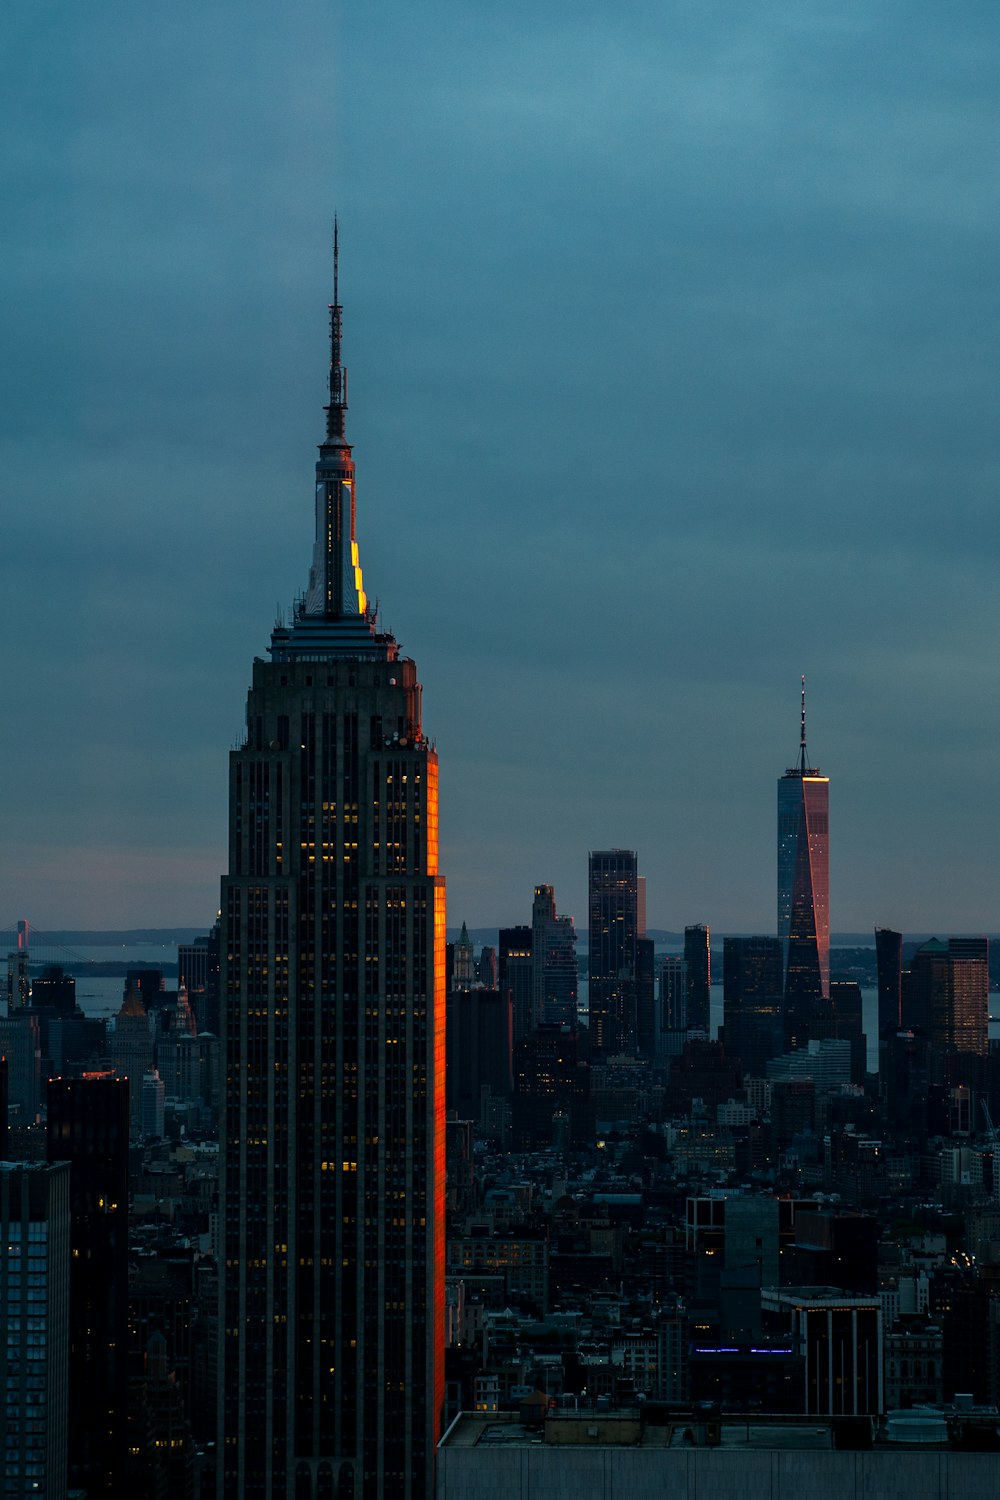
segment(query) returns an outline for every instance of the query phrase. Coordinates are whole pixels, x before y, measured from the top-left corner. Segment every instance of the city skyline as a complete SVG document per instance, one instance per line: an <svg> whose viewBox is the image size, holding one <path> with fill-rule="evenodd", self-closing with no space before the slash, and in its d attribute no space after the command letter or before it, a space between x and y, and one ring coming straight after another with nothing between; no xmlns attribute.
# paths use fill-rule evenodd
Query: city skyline
<svg viewBox="0 0 1000 1500"><path fill-rule="evenodd" d="M225 857L224 782L216 747L238 737L245 660L267 644L261 623L292 604L307 532L300 455L311 440L313 309L329 299L326 247L336 204L349 230L359 441L366 451L364 555L433 691L428 706L448 769L442 789L442 846L455 915L474 927L522 922L535 884L554 885L561 909L584 925L587 849L634 847L648 877L651 928L773 931L773 766L786 762L795 680L810 677L812 729L838 785L830 912L833 931L993 931L994 746L1000 733L995 483L999 452L991 389L1000 304L991 265L999 220L988 157L998 120L995 29L979 6L945 17L920 4L893 18L810 4L736 18L633 3L614 16L547 3L456 26L446 4L363 15L307 3L288 18L252 16L224 1L208 17L186 3L121 27L110 8L52 18L47 6L4 15L9 214L5 216L4 537L0 591L13 668L1 740L7 774L0 912L44 927L209 926ZM616 457L614 479L594 475L595 432Z"/></svg>

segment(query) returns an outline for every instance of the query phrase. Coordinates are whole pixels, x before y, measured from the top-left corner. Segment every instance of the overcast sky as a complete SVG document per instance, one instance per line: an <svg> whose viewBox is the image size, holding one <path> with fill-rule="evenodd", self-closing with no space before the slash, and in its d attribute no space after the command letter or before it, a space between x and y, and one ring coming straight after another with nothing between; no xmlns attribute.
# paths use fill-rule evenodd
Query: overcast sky
<svg viewBox="0 0 1000 1500"><path fill-rule="evenodd" d="M1000 11L991 3L662 0L344 1L171 0L170 4L8 0L0 12L0 328L0 589L4 650L0 928L24 915L41 927L209 924L226 855L227 753L240 731L252 657L264 654L275 612L306 584L311 547L313 462L322 431L331 219L342 218L341 281L365 582L424 681L425 726L441 752L441 819L450 926L527 920L534 882L554 883L559 907L585 926L587 849L634 846L647 877L650 925L775 930L775 781L797 750L799 673L808 675L810 756L831 778L831 912L833 929L996 930L1000 713L997 363L1000 346Z"/></svg>

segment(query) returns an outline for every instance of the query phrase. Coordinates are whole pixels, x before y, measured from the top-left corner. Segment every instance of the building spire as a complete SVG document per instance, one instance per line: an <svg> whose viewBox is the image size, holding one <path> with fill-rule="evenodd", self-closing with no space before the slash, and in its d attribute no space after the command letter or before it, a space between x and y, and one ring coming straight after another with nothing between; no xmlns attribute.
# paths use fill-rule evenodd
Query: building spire
<svg viewBox="0 0 1000 1500"><path fill-rule="evenodd" d="M806 733L806 707L805 678L804 673L801 677L801 717L800 740L800 769L804 775L807 768Z"/></svg>
<svg viewBox="0 0 1000 1500"><path fill-rule="evenodd" d="M345 440L345 415L347 408L347 371L342 362L342 309L339 299L339 225L335 215L333 238L333 302L329 305L331 354L329 385L330 403L325 409L327 414L326 443L339 443Z"/></svg>

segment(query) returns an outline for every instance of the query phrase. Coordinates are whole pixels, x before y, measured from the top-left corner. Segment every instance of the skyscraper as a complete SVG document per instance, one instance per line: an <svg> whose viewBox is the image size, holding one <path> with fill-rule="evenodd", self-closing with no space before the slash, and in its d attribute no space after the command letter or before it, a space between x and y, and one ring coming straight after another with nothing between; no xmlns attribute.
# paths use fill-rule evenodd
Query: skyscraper
<svg viewBox="0 0 1000 1500"><path fill-rule="evenodd" d="M724 1025L723 1035L727 1057L741 1059L745 1075L765 1078L767 1061L781 1052L783 1043L781 1008L782 984L781 949L777 938L766 936L725 937L723 951Z"/></svg>
<svg viewBox="0 0 1000 1500"><path fill-rule="evenodd" d="M70 1162L69 1194L71 1255L69 1290L69 1454L71 1479L93 1496L121 1494L124 1483L128 1323L129 1081L107 1073L90 1073L81 1078L49 1078L47 1086L47 1154L49 1162Z"/></svg>
<svg viewBox="0 0 1000 1500"><path fill-rule="evenodd" d="M578 968L576 952L576 935L572 917L557 915L554 888L548 884L534 887L532 918L532 975L533 1009L535 1024L550 1023L566 1024L576 1030Z"/></svg>
<svg viewBox="0 0 1000 1500"><path fill-rule="evenodd" d="M222 983L225 1072L219 1416L220 1494L230 1500L314 1500L322 1494L424 1498L432 1493L434 1452L443 1397L444 986L445 886L437 871L437 756L423 732L417 669L380 625L364 590L356 537L355 469L345 433L347 382L342 362L335 235L329 406L316 469L316 533L308 590L271 636L270 660L254 660L244 743L230 757L229 873L222 882Z"/></svg>
<svg viewBox="0 0 1000 1500"><path fill-rule="evenodd" d="M710 930L706 924L694 924L684 928L684 957L687 967L687 1016L686 1023L689 1028L702 1030L708 1038L711 1034L710 1009L711 975Z"/></svg>
<svg viewBox="0 0 1000 1500"><path fill-rule="evenodd" d="M634 1052L637 1044L636 941L645 934L644 909L640 916L640 882L635 851L616 849L589 853L589 1009L591 1046L596 1052L608 1054L626 1050Z"/></svg>
<svg viewBox="0 0 1000 1500"><path fill-rule="evenodd" d="M9 1496L41 1495L48 1500L63 1500L67 1493L70 1235L70 1167L65 1163L0 1163L0 1303L3 1309L4 1354L0 1368L3 1404L2 1439L0 1446L0 1495Z"/></svg>
<svg viewBox="0 0 1000 1500"><path fill-rule="evenodd" d="M531 1034L535 1024L532 944L533 938L532 926L520 925L515 927L498 929L498 984L501 995L511 1000L514 1043Z"/></svg>
<svg viewBox="0 0 1000 1500"><path fill-rule="evenodd" d="M902 1024L902 934L892 929L875 927L878 997L878 1026L880 1039L896 1034Z"/></svg>
<svg viewBox="0 0 1000 1500"><path fill-rule="evenodd" d="M794 1047L807 1039L809 1015L824 1011L829 997L829 780L807 762L805 716L805 678L802 683L799 761L778 780L777 882L778 934L782 948L786 1040Z"/></svg>

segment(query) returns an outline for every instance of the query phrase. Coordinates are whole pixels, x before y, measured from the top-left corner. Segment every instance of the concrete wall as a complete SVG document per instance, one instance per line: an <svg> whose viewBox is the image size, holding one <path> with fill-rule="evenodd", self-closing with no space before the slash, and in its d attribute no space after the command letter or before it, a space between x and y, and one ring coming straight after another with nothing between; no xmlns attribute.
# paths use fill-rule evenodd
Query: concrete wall
<svg viewBox="0 0 1000 1500"><path fill-rule="evenodd" d="M1000 1454L901 1451L893 1452L754 1451L605 1449L597 1451L492 1445L473 1448L442 1448L438 1454L436 1500L666 1500L840 1500L995 1500L1000 1493Z"/></svg>

